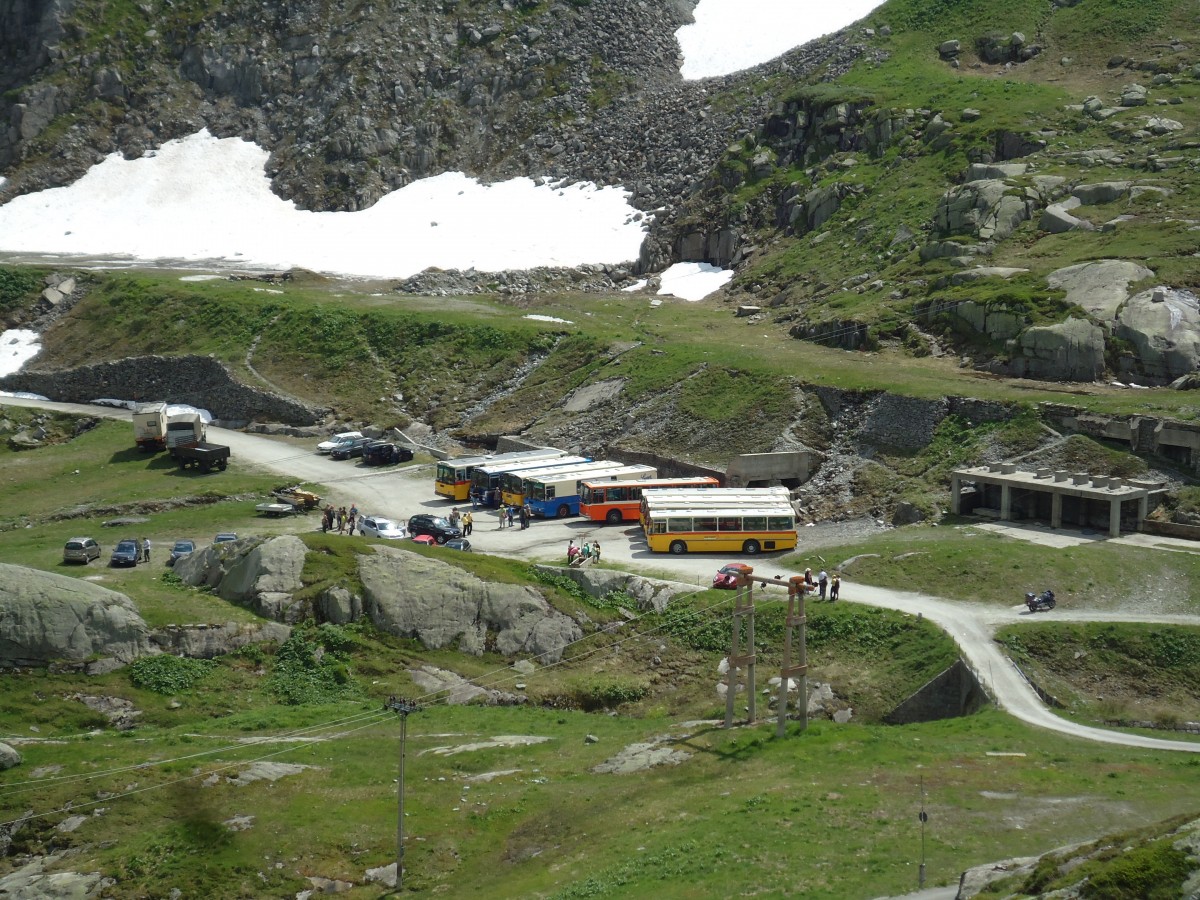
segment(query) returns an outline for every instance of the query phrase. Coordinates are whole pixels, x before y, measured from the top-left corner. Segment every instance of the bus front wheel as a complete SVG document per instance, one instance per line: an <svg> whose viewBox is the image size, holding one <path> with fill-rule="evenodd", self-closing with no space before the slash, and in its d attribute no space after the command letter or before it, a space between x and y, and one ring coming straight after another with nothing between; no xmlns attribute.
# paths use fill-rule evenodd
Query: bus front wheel
<svg viewBox="0 0 1200 900"><path fill-rule="evenodd" d="M607 513L606 518L607 523L611 525L620 524L623 520L622 512L614 508Z"/></svg>
<svg viewBox="0 0 1200 900"><path fill-rule="evenodd" d="M670 553L677 555L681 555L687 552L687 546L685 542L681 541L672 541L669 547Z"/></svg>
<svg viewBox="0 0 1200 900"><path fill-rule="evenodd" d="M750 555L754 555L759 553L761 548L759 542L755 540L747 540L743 546L743 553Z"/></svg>

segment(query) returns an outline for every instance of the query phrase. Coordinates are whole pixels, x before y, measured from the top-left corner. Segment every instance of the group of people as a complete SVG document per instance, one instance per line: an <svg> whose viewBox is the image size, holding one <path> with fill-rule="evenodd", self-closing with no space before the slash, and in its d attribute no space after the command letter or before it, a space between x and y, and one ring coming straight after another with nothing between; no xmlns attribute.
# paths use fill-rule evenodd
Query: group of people
<svg viewBox="0 0 1200 900"><path fill-rule="evenodd" d="M834 602L838 600L840 589L840 576L836 571L831 578L825 570L821 570L814 578L811 568L805 568L804 579L807 591L818 590L818 601L825 601Z"/></svg>
<svg viewBox="0 0 1200 900"><path fill-rule="evenodd" d="M352 504L348 509L344 506L337 509L331 504L326 506L322 518L322 532L327 533L336 529L337 533L342 534L348 530L348 535L353 536L359 520L359 512L356 505Z"/></svg>
<svg viewBox="0 0 1200 900"><path fill-rule="evenodd" d="M502 506L497 511L499 521L498 528L502 529L506 526L510 528L514 527L515 522L519 521L521 529L527 529L533 516L528 506L518 508L511 505Z"/></svg>
<svg viewBox="0 0 1200 900"><path fill-rule="evenodd" d="M590 560L594 562L599 562L601 554L600 544L598 540L591 542L584 542L582 546L577 546L574 539L570 539L567 549L567 559L568 565L575 565L577 561L583 561Z"/></svg>
<svg viewBox="0 0 1200 900"><path fill-rule="evenodd" d="M473 528L473 513L468 510L460 514L455 506L448 517L448 520L452 526L461 527L462 533L465 537L471 535Z"/></svg>

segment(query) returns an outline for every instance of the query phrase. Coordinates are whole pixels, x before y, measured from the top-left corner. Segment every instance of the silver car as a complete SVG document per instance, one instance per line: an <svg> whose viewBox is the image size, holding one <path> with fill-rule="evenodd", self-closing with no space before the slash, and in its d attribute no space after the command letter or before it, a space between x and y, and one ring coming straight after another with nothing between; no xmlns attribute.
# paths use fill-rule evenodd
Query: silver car
<svg viewBox="0 0 1200 900"><path fill-rule="evenodd" d="M76 537L67 541L64 547L63 558L65 562L81 562L85 565L94 559L100 558L101 548L97 541L89 537Z"/></svg>
<svg viewBox="0 0 1200 900"><path fill-rule="evenodd" d="M360 521L359 529L362 535L387 539L402 539L407 537L407 531L404 526L384 517L374 516L365 516Z"/></svg>

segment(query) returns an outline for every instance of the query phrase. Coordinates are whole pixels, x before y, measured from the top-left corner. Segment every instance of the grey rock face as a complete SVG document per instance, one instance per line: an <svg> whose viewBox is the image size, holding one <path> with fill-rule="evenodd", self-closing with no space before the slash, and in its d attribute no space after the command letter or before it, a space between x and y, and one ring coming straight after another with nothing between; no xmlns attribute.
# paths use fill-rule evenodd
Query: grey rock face
<svg viewBox="0 0 1200 900"><path fill-rule="evenodd" d="M275 622L267 622L260 625L240 625L236 623L227 623L223 625L192 625L170 626L157 630L151 634L151 641L165 652L192 658L210 659L233 652L251 643L272 642L283 643L290 634L290 628Z"/></svg>
<svg viewBox="0 0 1200 900"><path fill-rule="evenodd" d="M1104 321L1110 322L1114 320L1121 305L1127 300L1129 284L1154 277L1153 271L1137 263L1121 260L1099 260L1055 270L1046 279L1051 288L1065 290L1067 302L1080 306L1092 315Z"/></svg>
<svg viewBox="0 0 1200 900"><path fill-rule="evenodd" d="M126 663L154 651L149 640L149 630L131 601L123 595L78 579L0 563L0 666L41 666L55 660L83 661L94 655L112 657Z"/></svg>
<svg viewBox="0 0 1200 900"><path fill-rule="evenodd" d="M694 585L675 582L655 580L607 569L556 567L538 567L544 570L569 577L582 587L592 597L603 598L615 592L622 592L633 598L639 610L653 609L658 612L663 611L677 594L694 592Z"/></svg>
<svg viewBox="0 0 1200 900"><path fill-rule="evenodd" d="M1200 369L1200 298L1190 292L1159 287L1133 295L1117 313L1115 336L1129 340L1136 349L1136 373L1164 384Z"/></svg>
<svg viewBox="0 0 1200 900"><path fill-rule="evenodd" d="M396 635L417 637L428 647L435 649L455 645L463 652L479 654L490 648L504 655L528 654L549 661L558 661L566 644L583 636L578 624L555 610L534 589L513 585L486 583L461 569L393 547L379 547L374 555L359 557L359 574L364 586L364 610L377 627Z"/></svg>
<svg viewBox="0 0 1200 900"><path fill-rule="evenodd" d="M1104 372L1104 330L1082 319L1071 318L1064 322L1049 326L1032 327L1023 332L1016 341L1009 369L1016 377L1029 377L1052 380L1079 381L1094 381Z"/></svg>

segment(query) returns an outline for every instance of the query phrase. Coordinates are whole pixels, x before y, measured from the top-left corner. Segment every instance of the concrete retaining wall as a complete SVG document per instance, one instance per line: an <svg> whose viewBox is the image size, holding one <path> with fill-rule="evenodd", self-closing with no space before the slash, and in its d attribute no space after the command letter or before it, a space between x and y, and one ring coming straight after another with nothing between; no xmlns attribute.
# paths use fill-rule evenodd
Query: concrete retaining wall
<svg viewBox="0 0 1200 900"><path fill-rule="evenodd" d="M887 724L911 724L972 714L985 706L990 699L969 668L960 659L900 704L883 719Z"/></svg>
<svg viewBox="0 0 1200 900"><path fill-rule="evenodd" d="M1163 522L1150 519L1144 519L1141 524L1143 533L1200 541L1200 526Z"/></svg>
<svg viewBox="0 0 1200 900"><path fill-rule="evenodd" d="M36 393L57 401L84 403L100 398L131 400L165 400L207 409L224 425L236 427L252 421L278 422L293 425L312 425L320 422L328 411L269 391L253 388L238 382L224 364L214 358L197 356L144 356L134 357L61 371L25 371L0 378L0 389Z"/></svg>

